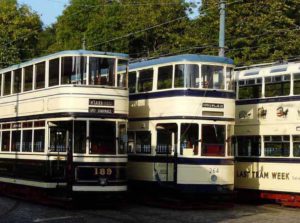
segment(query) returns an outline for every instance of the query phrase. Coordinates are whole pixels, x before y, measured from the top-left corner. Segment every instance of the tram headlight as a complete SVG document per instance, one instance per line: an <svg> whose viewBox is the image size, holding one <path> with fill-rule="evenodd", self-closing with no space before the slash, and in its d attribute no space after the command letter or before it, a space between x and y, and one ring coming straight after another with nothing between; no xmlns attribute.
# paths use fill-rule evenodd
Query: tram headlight
<svg viewBox="0 0 300 223"><path fill-rule="evenodd" d="M213 174L212 176L211 174L211 180L212 182L216 182L217 180L217 176Z"/></svg>
<svg viewBox="0 0 300 223"><path fill-rule="evenodd" d="M99 178L99 181L100 185L104 186L107 185L107 179L105 178Z"/></svg>

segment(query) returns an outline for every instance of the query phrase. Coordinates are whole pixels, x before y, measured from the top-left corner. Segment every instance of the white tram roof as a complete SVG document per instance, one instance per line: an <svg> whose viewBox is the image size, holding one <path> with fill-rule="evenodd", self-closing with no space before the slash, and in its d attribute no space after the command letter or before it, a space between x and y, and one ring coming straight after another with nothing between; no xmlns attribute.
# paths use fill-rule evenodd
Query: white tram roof
<svg viewBox="0 0 300 223"><path fill-rule="evenodd" d="M278 63L260 64L247 67L237 68L235 70L236 75L235 73L237 79L248 79L260 77L265 76L272 76L286 74L296 73L300 73L300 61L296 62L291 62L279 64Z"/></svg>
<svg viewBox="0 0 300 223"><path fill-rule="evenodd" d="M65 50L67 51L62 51L51 54L44 56L36 58L30 60L19 64L13 65L3 69L0 69L0 73L3 73L16 69L30 65L44 61L48 59L51 59L56 58L62 56L104 56L121 58L128 59L130 55L121 53L103 52L99 51L79 50Z"/></svg>
<svg viewBox="0 0 300 223"><path fill-rule="evenodd" d="M170 63L181 62L205 62L222 64L226 64L233 65L233 60L229 58L225 57L213 56L206 55L188 54L183 54L181 55L180 55L165 57L143 61L132 63L129 64L129 68L130 70L153 66Z"/></svg>

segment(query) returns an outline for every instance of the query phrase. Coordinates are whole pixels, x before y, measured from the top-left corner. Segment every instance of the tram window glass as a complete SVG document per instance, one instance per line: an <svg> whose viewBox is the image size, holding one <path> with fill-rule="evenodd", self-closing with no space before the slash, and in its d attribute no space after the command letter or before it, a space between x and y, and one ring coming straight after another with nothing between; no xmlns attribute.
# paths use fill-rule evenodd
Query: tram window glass
<svg viewBox="0 0 300 223"><path fill-rule="evenodd" d="M145 92L152 91L153 81L153 69L146 69L148 70L143 70L139 71L138 88L138 92Z"/></svg>
<svg viewBox="0 0 300 223"><path fill-rule="evenodd" d="M22 69L18 69L13 72L14 73L13 78L13 93L20 93L21 91L21 81L22 73Z"/></svg>
<svg viewBox="0 0 300 223"><path fill-rule="evenodd" d="M34 138L33 151L36 152L44 152L44 144L45 134L45 130L43 129L38 129L34 130Z"/></svg>
<svg viewBox="0 0 300 223"><path fill-rule="evenodd" d="M90 124L90 153L93 154L116 154L116 126L115 122L101 122L91 121Z"/></svg>
<svg viewBox="0 0 300 223"><path fill-rule="evenodd" d="M285 136L264 136L264 142L265 152L265 156L271 156L284 157L288 157L290 152L290 143L289 136L287 135Z"/></svg>
<svg viewBox="0 0 300 223"><path fill-rule="evenodd" d="M75 121L74 130L74 153L86 153L86 122L84 121Z"/></svg>
<svg viewBox="0 0 300 223"><path fill-rule="evenodd" d="M10 131L3 131L2 134L2 142L1 151L9 151L10 149Z"/></svg>
<svg viewBox="0 0 300 223"><path fill-rule="evenodd" d="M294 73L294 90L293 88L294 95L299 95L300 93L300 73L296 73L295 75Z"/></svg>
<svg viewBox="0 0 300 223"><path fill-rule="evenodd" d="M129 131L128 132L128 146L127 153L134 153L135 151L135 132Z"/></svg>
<svg viewBox="0 0 300 223"><path fill-rule="evenodd" d="M293 141L293 156L296 157L300 157L300 135L294 135L293 137L292 135Z"/></svg>
<svg viewBox="0 0 300 223"><path fill-rule="evenodd" d="M6 72L8 73L4 73L3 76L3 82L4 80L3 86L4 90L3 88L3 95L10 95L11 93L11 72Z"/></svg>
<svg viewBox="0 0 300 223"><path fill-rule="evenodd" d="M202 156L225 156L225 126L223 125L202 125L202 152Z"/></svg>
<svg viewBox="0 0 300 223"><path fill-rule="evenodd" d="M31 152L32 150L32 130L23 130L22 133L23 134L22 141L22 152Z"/></svg>
<svg viewBox="0 0 300 223"><path fill-rule="evenodd" d="M181 124L180 143L180 154L186 156L198 155L198 151L199 135L199 128L198 124L184 123L186 124Z"/></svg>
<svg viewBox="0 0 300 223"><path fill-rule="evenodd" d="M118 154L125 154L126 152L127 143L127 139L126 124L119 124L119 126L118 131L119 129L118 138Z"/></svg>
<svg viewBox="0 0 300 223"><path fill-rule="evenodd" d="M222 66L203 65L201 66L202 82L202 87L205 88L220 89L224 89L225 85L224 84L224 70Z"/></svg>
<svg viewBox="0 0 300 223"><path fill-rule="evenodd" d="M234 130L234 126L232 125L228 125L227 128L227 154L229 156L234 156L234 149L233 140Z"/></svg>
<svg viewBox="0 0 300 223"><path fill-rule="evenodd" d="M283 75L279 76L267 77L265 79L265 97L271 97L289 95L290 93L290 75Z"/></svg>
<svg viewBox="0 0 300 223"><path fill-rule="evenodd" d="M40 89L45 87L45 62L42 62L35 65L36 68L35 73L35 89Z"/></svg>
<svg viewBox="0 0 300 223"><path fill-rule="evenodd" d="M172 88L172 80L173 66L165 66L163 67L159 67L158 70L158 74L157 89L165 89Z"/></svg>
<svg viewBox="0 0 300 223"><path fill-rule="evenodd" d="M104 58L90 57L89 60L89 77L90 85L101 85L114 86L115 65L115 59L108 58Z"/></svg>
<svg viewBox="0 0 300 223"><path fill-rule="evenodd" d="M151 132L149 131L137 131L136 134L136 141L135 146L136 153L151 153Z"/></svg>
<svg viewBox="0 0 300 223"><path fill-rule="evenodd" d="M33 66L29 66L24 68L24 83L23 90L25 91L29 91L33 89Z"/></svg>
<svg viewBox="0 0 300 223"><path fill-rule="evenodd" d="M86 83L87 61L87 57L79 56L71 56L69 57L62 57L61 70L61 84L84 84Z"/></svg>
<svg viewBox="0 0 300 223"><path fill-rule="evenodd" d="M233 68L227 67L226 70L226 78L227 90L234 90L234 86L233 73Z"/></svg>
<svg viewBox="0 0 300 223"><path fill-rule="evenodd" d="M243 81L239 81L239 99L248 99L257 98L261 98L262 94L262 85L261 78L256 78L258 79L250 79Z"/></svg>
<svg viewBox="0 0 300 223"><path fill-rule="evenodd" d="M261 137L259 136L238 136L236 137L237 145L237 155L240 156L260 156L261 154L261 140L260 142Z"/></svg>
<svg viewBox="0 0 300 223"><path fill-rule="evenodd" d="M129 93L135 93L136 91L136 72L129 72L129 73L128 81Z"/></svg>
<svg viewBox="0 0 300 223"><path fill-rule="evenodd" d="M52 152L66 152L70 145L70 140L72 137L71 133L72 129L72 123L70 122L54 122L53 124L56 126L50 127L50 146L49 151Z"/></svg>
<svg viewBox="0 0 300 223"><path fill-rule="evenodd" d="M11 151L15 151L19 152L20 150L21 144L20 139L21 141L21 131L19 130L15 131L12 131L12 138L11 147Z"/></svg>
<svg viewBox="0 0 300 223"><path fill-rule="evenodd" d="M126 60L120 60L119 58L118 63L118 71L121 70L126 70L125 72L121 72L117 74L117 86L120 87L127 87L127 79L126 81L128 70L128 61Z"/></svg>
<svg viewBox="0 0 300 223"><path fill-rule="evenodd" d="M2 96L2 74L0 74L0 96Z"/></svg>
<svg viewBox="0 0 300 223"><path fill-rule="evenodd" d="M49 86L54 86L59 84L59 58L55 58L57 59L53 59L49 61Z"/></svg>
<svg viewBox="0 0 300 223"><path fill-rule="evenodd" d="M171 154L173 149L174 152L176 149L178 129L177 128L177 124L173 123L165 123L163 124L159 124L156 126L157 134L156 153L159 154Z"/></svg>
<svg viewBox="0 0 300 223"><path fill-rule="evenodd" d="M190 88L199 88L199 66L195 64L177 64L179 65L175 65L175 77L174 84L175 88L185 87Z"/></svg>

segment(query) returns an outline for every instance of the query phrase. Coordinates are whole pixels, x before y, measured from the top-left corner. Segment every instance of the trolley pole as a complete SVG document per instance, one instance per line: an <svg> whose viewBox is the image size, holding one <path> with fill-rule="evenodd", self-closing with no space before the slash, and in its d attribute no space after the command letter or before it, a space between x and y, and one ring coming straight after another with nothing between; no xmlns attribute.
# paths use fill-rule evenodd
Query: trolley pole
<svg viewBox="0 0 300 223"><path fill-rule="evenodd" d="M220 19L219 36L219 56L224 57L225 55L225 6L226 0L220 0Z"/></svg>

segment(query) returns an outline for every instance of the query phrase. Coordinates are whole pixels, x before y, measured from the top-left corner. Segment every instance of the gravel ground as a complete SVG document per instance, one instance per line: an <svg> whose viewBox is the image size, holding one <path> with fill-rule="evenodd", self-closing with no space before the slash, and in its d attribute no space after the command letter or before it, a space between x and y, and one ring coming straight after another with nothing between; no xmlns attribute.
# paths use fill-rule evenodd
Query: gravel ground
<svg viewBox="0 0 300 223"><path fill-rule="evenodd" d="M236 204L223 208L218 207L217 209L212 208L208 209L204 208L200 208L196 210L178 210L155 207L129 202L119 206L107 208L82 208L73 210L47 206L5 197L0 197L0 223L27 223L31 222L60 223L66 222L67 223L100 223L115 223L119 222L128 223L143 223L180 223L178 222L191 223L208 222L231 223L235 222L244 223L274 222L278 223L282 222L286 223L293 222L298 222L300 218L300 210L296 208L289 208L274 204L249 205L243 204Z"/></svg>

